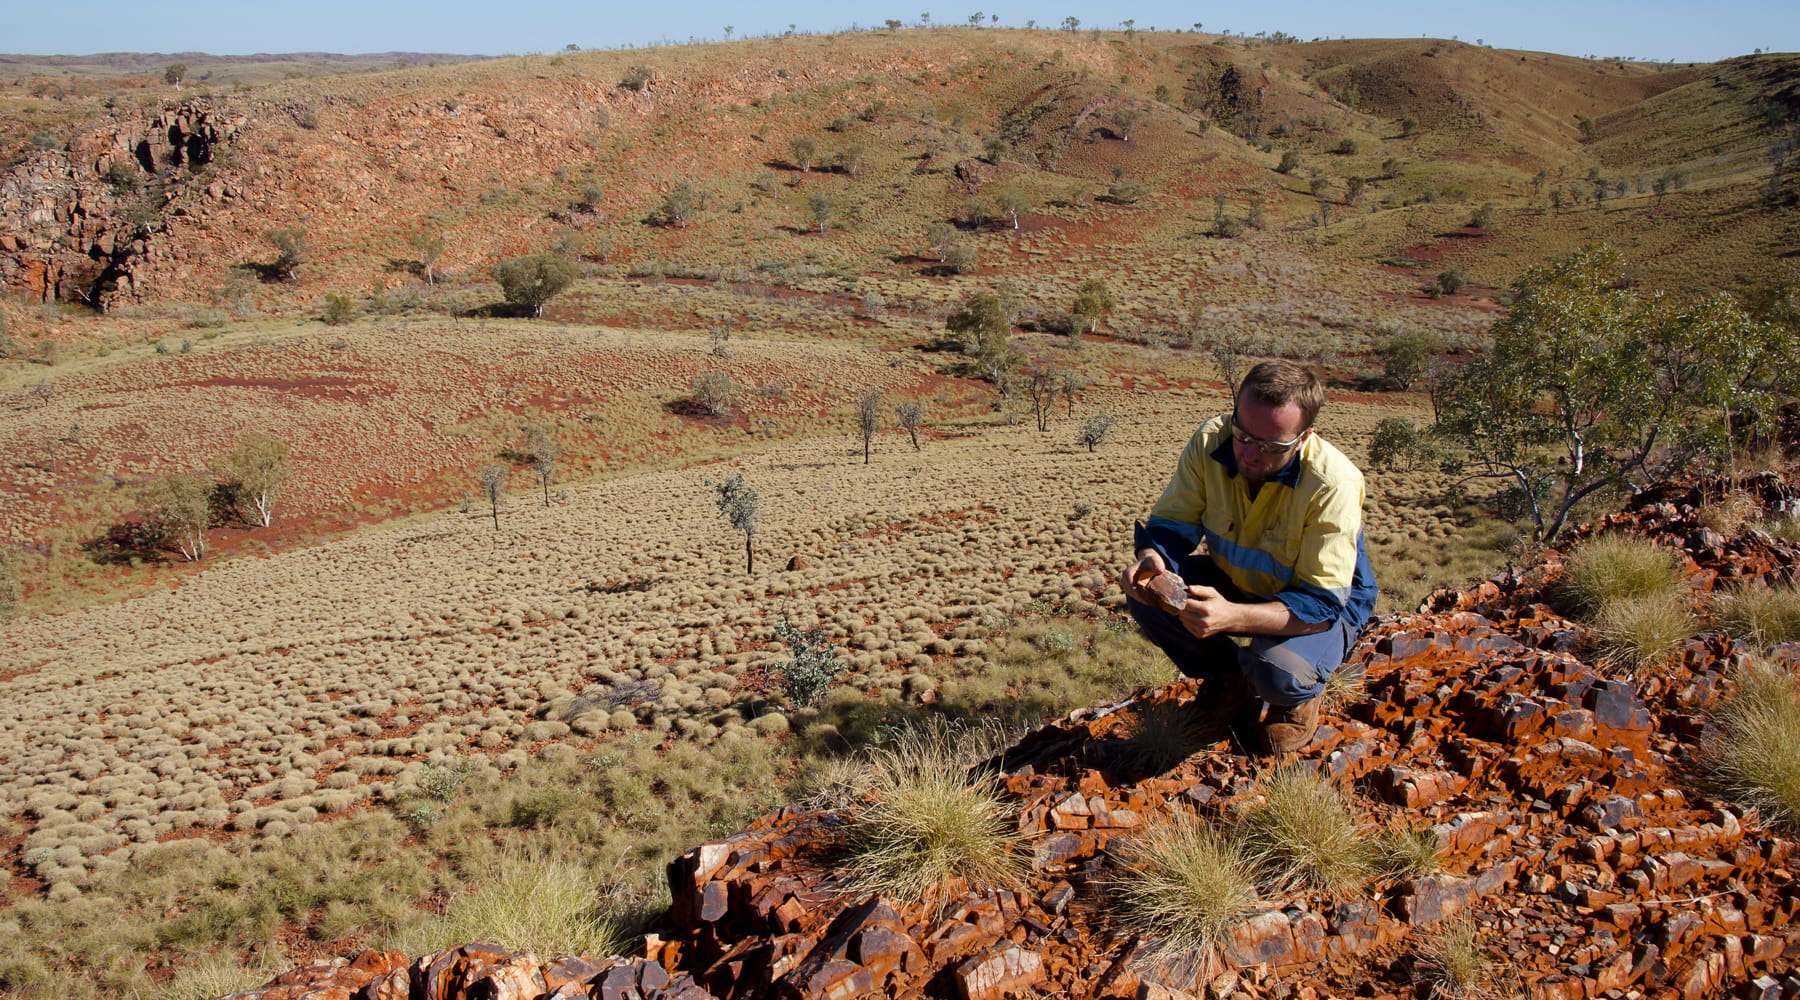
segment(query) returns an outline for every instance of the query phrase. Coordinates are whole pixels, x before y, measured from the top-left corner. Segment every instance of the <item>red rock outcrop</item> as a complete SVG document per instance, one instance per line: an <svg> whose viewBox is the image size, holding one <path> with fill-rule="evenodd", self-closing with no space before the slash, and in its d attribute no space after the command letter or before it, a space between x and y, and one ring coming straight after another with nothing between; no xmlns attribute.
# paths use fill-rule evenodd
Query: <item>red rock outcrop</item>
<svg viewBox="0 0 1800 1000"><path fill-rule="evenodd" d="M213 110L204 100L193 100L138 121L119 120L74 138L63 150L39 151L0 178L0 286L38 299L86 302L102 308L117 300L128 301L138 297L134 274L156 252L155 239L163 225L161 214L171 199L172 181L192 180L189 172L212 161L236 136L244 119ZM233 195L223 185L207 188L204 196L216 201Z"/></svg>

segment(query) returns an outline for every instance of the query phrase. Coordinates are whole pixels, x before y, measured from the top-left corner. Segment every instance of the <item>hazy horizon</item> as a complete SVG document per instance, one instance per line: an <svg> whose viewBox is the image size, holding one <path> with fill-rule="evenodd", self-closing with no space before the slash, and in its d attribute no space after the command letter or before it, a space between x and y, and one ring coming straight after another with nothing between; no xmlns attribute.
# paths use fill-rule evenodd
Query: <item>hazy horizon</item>
<svg viewBox="0 0 1800 1000"><path fill-rule="evenodd" d="M1432 37L1517 49L1659 61L1704 62L1762 51L1800 50L1800 5L1738 0L1710 5L1697 22L1691 5L1660 0L1639 4L1555 4L1539 0L1489 8L1452 8L1413 0L1369 10L1311 0L1288 0L1230 14L1162 0L1130 5L1067 3L1040 9L1012 2L947 8L921 4L906 8L797 0L765 13L711 0L613 10L555 0L527 0L509 5L503 22L495 23L492 8L462 0L366 4L327 0L300 5L285 0L250 8L214 0L175 0L154 6L97 0L77 22L60 9L37 4L14 13L5 54L82 56L116 53L200 53L209 55L417 53L493 56L562 50L567 46L603 49L724 40L738 38L797 33L818 34L883 26L890 18L909 26L965 26L979 13L981 26L1055 28L1074 16L1082 29L1192 30L1197 21L1206 33L1284 32L1302 39L1333 38Z"/></svg>

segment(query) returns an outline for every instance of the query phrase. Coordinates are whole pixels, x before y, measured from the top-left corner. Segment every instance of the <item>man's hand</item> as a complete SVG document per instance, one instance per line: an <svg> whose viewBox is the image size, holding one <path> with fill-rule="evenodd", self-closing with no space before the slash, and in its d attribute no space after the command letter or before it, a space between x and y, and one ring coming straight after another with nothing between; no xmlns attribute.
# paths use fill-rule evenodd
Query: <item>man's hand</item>
<svg viewBox="0 0 1800 1000"><path fill-rule="evenodd" d="M1224 633L1245 631L1238 612L1243 606L1230 601L1214 588L1201 585L1189 585L1188 590L1189 598L1180 611L1179 618L1185 628L1196 637L1205 638Z"/></svg>
<svg viewBox="0 0 1800 1000"><path fill-rule="evenodd" d="M1154 572L1165 572L1168 568L1159 553L1152 549L1146 551L1137 560L1126 569L1120 579L1121 588L1127 597L1140 603L1155 606L1159 603L1154 596L1147 593L1136 583L1136 579L1147 568Z"/></svg>
<svg viewBox="0 0 1800 1000"><path fill-rule="evenodd" d="M1330 629L1332 622L1309 623L1299 618L1281 601L1253 602L1247 603L1231 601L1214 588L1201 585L1189 585L1189 596L1179 615L1182 624L1193 635L1203 638L1221 634L1245 635L1292 636L1318 633Z"/></svg>

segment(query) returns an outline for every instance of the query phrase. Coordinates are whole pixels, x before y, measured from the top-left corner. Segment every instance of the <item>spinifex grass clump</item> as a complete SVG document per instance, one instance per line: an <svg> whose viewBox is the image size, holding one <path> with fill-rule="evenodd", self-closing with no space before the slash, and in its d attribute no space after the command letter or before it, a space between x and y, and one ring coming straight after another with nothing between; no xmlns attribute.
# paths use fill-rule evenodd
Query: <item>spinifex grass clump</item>
<svg viewBox="0 0 1800 1000"><path fill-rule="evenodd" d="M1444 844L1439 835L1429 829L1415 830L1396 825L1384 830L1375 843L1376 866L1380 875L1395 881L1401 881L1436 872L1441 869Z"/></svg>
<svg viewBox="0 0 1800 1000"><path fill-rule="evenodd" d="M1298 768L1277 768L1264 785L1264 799L1244 817L1244 840L1269 886L1282 889L1307 887L1338 895L1353 893L1377 873L1377 856L1370 840L1339 789L1327 779Z"/></svg>
<svg viewBox="0 0 1800 1000"><path fill-rule="evenodd" d="M1676 554L1646 539L1620 535L1602 535L1590 539L1570 557L1562 588L1576 609L1593 623L1600 637L1602 656L1607 663L1637 669L1657 661L1695 631L1686 603L1686 591Z"/></svg>
<svg viewBox="0 0 1800 1000"><path fill-rule="evenodd" d="M1696 628L1683 594L1656 594L1647 596L1614 601L1603 604L1594 619L1601 640L1602 660L1605 664L1636 670L1664 660L1684 641L1694 635Z"/></svg>
<svg viewBox="0 0 1800 1000"><path fill-rule="evenodd" d="M1721 624L1728 634L1765 648L1785 642L1800 641L1800 591L1790 586L1739 590L1730 597L1721 619Z"/></svg>
<svg viewBox="0 0 1800 1000"><path fill-rule="evenodd" d="M1738 692L1719 709L1716 718L1719 733L1706 748L1705 759L1711 773L1739 802L1762 811L1772 822L1791 827L1800 823L1800 688L1791 669L1759 659L1748 660L1737 672Z"/></svg>
<svg viewBox="0 0 1800 1000"><path fill-rule="evenodd" d="M1193 705L1163 702L1146 706L1132 721L1125 751L1130 760L1146 770L1156 772L1170 768L1206 746L1209 730L1200 717L1202 709Z"/></svg>
<svg viewBox="0 0 1800 1000"><path fill-rule="evenodd" d="M1252 911L1260 903L1253 864L1237 841L1192 814L1178 814L1150 825L1130 844L1128 861L1113 885L1112 895L1123 912L1125 924L1137 932L1161 940L1160 954L1205 950L1217 943L1234 921Z"/></svg>
<svg viewBox="0 0 1800 1000"><path fill-rule="evenodd" d="M954 877L984 888L1016 886L1025 872L1027 861L1015 851L1016 835L996 775L986 771L971 772L971 762L986 756L976 733L933 724L901 735L892 745L874 750L874 801L854 818L850 839L849 886L856 890L877 892L910 901L919 901Z"/></svg>
<svg viewBox="0 0 1800 1000"><path fill-rule="evenodd" d="M620 926L602 915L595 887L602 879L600 874L574 861L513 853L501 856L489 876L453 903L441 919L413 925L392 937L391 945L413 956L472 941L492 941L511 949L530 950L541 956L613 954L624 944Z"/></svg>
<svg viewBox="0 0 1800 1000"><path fill-rule="evenodd" d="M1496 968L1482 948L1477 927L1472 921L1460 918L1449 921L1423 940L1414 960L1414 978L1423 996L1432 1000L1477 1000L1502 995L1496 986Z"/></svg>
<svg viewBox="0 0 1800 1000"><path fill-rule="evenodd" d="M1605 534L1590 538L1569 557L1562 587L1578 612L1596 615L1607 603L1677 594L1684 589L1675 553L1648 540L1627 535Z"/></svg>

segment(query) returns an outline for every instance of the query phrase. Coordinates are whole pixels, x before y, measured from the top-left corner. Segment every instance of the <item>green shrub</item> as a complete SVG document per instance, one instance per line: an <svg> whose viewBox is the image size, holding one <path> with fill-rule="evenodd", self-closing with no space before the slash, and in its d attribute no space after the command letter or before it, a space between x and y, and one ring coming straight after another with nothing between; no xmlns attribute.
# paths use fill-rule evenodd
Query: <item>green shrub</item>
<svg viewBox="0 0 1800 1000"><path fill-rule="evenodd" d="M1426 430L1417 426L1409 418L1389 417L1379 421L1369 447L1370 464L1376 469L1395 469L1410 471L1422 465L1429 465L1440 457L1440 451Z"/></svg>
<svg viewBox="0 0 1800 1000"><path fill-rule="evenodd" d="M501 288L504 301L526 311L533 317L541 316L546 303L573 283L580 274L575 263L559 255L546 253L504 260L494 267L493 276Z"/></svg>
<svg viewBox="0 0 1800 1000"><path fill-rule="evenodd" d="M419 793L439 802L449 802L473 776L478 767L476 761L468 757L458 757L450 763L426 766L421 771L417 781Z"/></svg>
<svg viewBox="0 0 1800 1000"><path fill-rule="evenodd" d="M1772 823L1792 829L1800 825L1800 693L1791 669L1759 659L1747 660L1736 673L1737 692L1716 712L1717 734L1705 748L1703 759L1711 776L1744 806L1760 810Z"/></svg>
<svg viewBox="0 0 1800 1000"><path fill-rule="evenodd" d="M1111 884L1111 897L1122 911L1123 924L1137 933L1161 940L1160 954L1207 950L1220 940L1232 924L1253 910L1260 903L1251 863L1240 847L1210 824L1194 815L1182 813L1150 824L1124 847L1125 865Z"/></svg>
<svg viewBox="0 0 1800 1000"><path fill-rule="evenodd" d="M334 294L326 294L326 307L322 316L323 321L329 325L336 326L348 323L355 317L356 307L353 301L346 296Z"/></svg>
<svg viewBox="0 0 1800 1000"><path fill-rule="evenodd" d="M1120 180L1109 186L1107 194L1108 199L1119 204L1134 204L1148 195L1149 189L1145 184L1136 181Z"/></svg>
<svg viewBox="0 0 1800 1000"><path fill-rule="evenodd" d="M827 640L824 628L801 630L783 619L774 624L775 634L789 646L789 659L781 666L783 695L790 706L807 707L817 705L835 678L845 670L845 663L838 657L839 649Z"/></svg>

